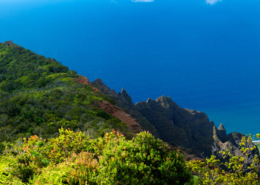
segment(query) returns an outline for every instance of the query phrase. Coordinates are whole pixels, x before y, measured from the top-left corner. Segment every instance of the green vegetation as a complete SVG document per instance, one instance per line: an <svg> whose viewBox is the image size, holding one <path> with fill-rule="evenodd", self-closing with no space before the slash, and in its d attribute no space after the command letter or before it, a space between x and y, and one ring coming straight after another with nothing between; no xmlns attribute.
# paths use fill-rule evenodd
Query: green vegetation
<svg viewBox="0 0 260 185"><path fill-rule="evenodd" d="M131 140L126 140L124 136L118 132L106 133L104 137L100 137L96 139L91 139L82 132L74 132L70 130L59 129L60 136L47 141L36 136L32 136L28 139L24 138L23 142L18 141L12 146L7 147L4 151L9 157L2 157L1 171L0 182L7 184L36 184L51 184L55 185L68 184L73 185L98 184L107 184L111 185L118 184L142 184L153 185L183 184L187 182L191 182L192 176L188 170L184 158L180 153L169 150L169 146L160 140L154 138L151 134L144 132L138 134Z"/></svg>
<svg viewBox="0 0 260 185"><path fill-rule="evenodd" d="M202 184L209 185L213 184L226 185L259 185L260 183L258 177L260 164L259 157L257 154L250 156L253 151L256 150L256 146L250 144L253 142L250 134L248 137L244 136L243 137L240 144L241 149L240 150L244 156L236 156L232 155L228 149L224 151L219 151L219 157L212 155L210 159L206 159L206 162L198 160L193 160L188 162L187 164L190 169L194 175L198 176L198 184Z"/></svg>
<svg viewBox="0 0 260 185"><path fill-rule="evenodd" d="M9 42L0 44L0 180L0 184L20 185L41 184L60 185L64 184L73 185L84 185L88 184L95 185L103 184L112 185L118 184L165 185L195 185L199 184L214 185L222 184L233 185L260 184L258 179L259 167L259 159L257 155L252 156L252 152L256 151L256 146L252 145L252 139L250 135L242 138L240 145L241 156L232 156L229 150L219 151L218 155L204 161L197 160L185 161L183 155L177 151L173 151L167 144L145 132L134 135L129 129L127 125L98 107L100 101L108 101L114 105L118 102L111 98L93 90L91 86L84 83L84 79L75 72L62 65L54 59L46 58Z"/></svg>
<svg viewBox="0 0 260 185"><path fill-rule="evenodd" d="M29 137L36 134L43 138L50 138L58 136L58 129L62 127L85 132L93 138L100 136L113 129L119 130L125 133L131 134L127 126L118 119L98 109L97 106L99 101L109 101L115 104L114 100L98 92L94 92L91 86L79 83L81 77L75 72L62 65L54 59L46 58L16 45L6 43L0 44L0 134L0 142L11 142L18 138Z"/></svg>
<svg viewBox="0 0 260 185"><path fill-rule="evenodd" d="M35 135L27 139L25 138L16 140L13 144L4 146L3 154L0 158L0 184L19 184L23 185L36 184L49 184L58 185L67 184L71 185L100 184L147 184L166 185L170 184L177 185L199 185L197 184L210 185L216 184L223 185L238 185L259 184L258 176L259 166L259 159L255 156L250 166L244 167L246 158L234 156L232 156L228 150L219 152L226 160L221 162L215 155L205 161L195 160L186 162L181 154L177 151L172 151L168 145L160 140L153 137L150 133L142 132L136 135L132 140L127 140L121 133L114 131L106 134L102 137L91 139L82 132L74 132L69 129L64 130L62 127L59 131L59 137L53 138L47 141ZM250 142L250 137L243 137L241 144L243 154L249 154L254 148L249 149L244 147ZM223 171L223 164L227 168Z"/></svg>

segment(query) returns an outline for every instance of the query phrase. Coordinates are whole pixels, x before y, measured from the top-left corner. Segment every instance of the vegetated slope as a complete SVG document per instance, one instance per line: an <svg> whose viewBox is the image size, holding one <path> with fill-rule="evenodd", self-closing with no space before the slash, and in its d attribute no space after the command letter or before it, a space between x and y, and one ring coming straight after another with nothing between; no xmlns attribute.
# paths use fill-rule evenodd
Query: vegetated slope
<svg viewBox="0 0 260 185"><path fill-rule="evenodd" d="M192 160L187 163L179 152L174 150L166 143L153 137L150 133L142 132L129 139L135 132L139 132L141 128L138 122L142 123L143 128L149 130L158 137L163 138L173 145L171 141L173 132L173 126L178 126L182 131L187 133L186 127L183 123L191 124L195 131L187 138L190 145L189 138L199 131L196 127L208 122L205 116L193 116L201 113L188 110L189 114L168 98L164 97L159 98L155 101L150 100L134 106L130 97L124 89L119 95L112 93L117 102L113 99L103 94L89 82L87 78L78 75L53 59L43 57L21 47L9 41L4 43L0 44L0 165L0 184L27 185L31 184L76 185L91 184L95 185L100 184L174 184L178 185L205 184L259 184L257 173L260 165L258 156L253 156L257 150L252 143L252 137L243 137L239 146L228 150L236 144L235 139L241 137L237 134L227 135L222 124L218 130L213 125L213 133L214 149L222 160L218 160L213 156L205 161ZM133 115L134 119L118 107L113 105L117 104ZM173 109L178 109L180 114L171 121L172 115L176 113ZM226 173L222 171L219 166L225 164ZM238 152L239 157L233 156L230 152ZM108 133L113 129L120 130ZM246 159L240 156L249 156ZM109 87L106 92L110 92Z"/></svg>
<svg viewBox="0 0 260 185"><path fill-rule="evenodd" d="M0 43L0 158L0 184L111 184L125 184L129 182L133 184L167 184L171 183L178 184L183 184L190 181L192 176L186 165L183 157L180 153L172 151L165 142L155 139L150 133L140 133L131 140L127 140L137 132L141 131L141 127L136 120L115 105L116 101L93 87L86 77L79 76L76 72L70 70L53 59L38 55L9 41L4 43ZM116 130L121 132L112 131Z"/></svg>
<svg viewBox="0 0 260 185"><path fill-rule="evenodd" d="M115 104L115 100L101 93L90 85L85 77L80 76L74 71L69 70L68 67L62 65L54 59L46 58L21 47L10 41L4 43L0 43L0 134L0 141L11 141L23 137L29 137L35 134L44 138L50 138L58 135L58 129L62 127L74 130L81 130L92 137L96 137L114 129L119 130L130 136L133 131L141 130L140 126L135 122L136 130L130 128L123 122L119 119L107 113L99 108L100 103L109 102L108 105Z"/></svg>

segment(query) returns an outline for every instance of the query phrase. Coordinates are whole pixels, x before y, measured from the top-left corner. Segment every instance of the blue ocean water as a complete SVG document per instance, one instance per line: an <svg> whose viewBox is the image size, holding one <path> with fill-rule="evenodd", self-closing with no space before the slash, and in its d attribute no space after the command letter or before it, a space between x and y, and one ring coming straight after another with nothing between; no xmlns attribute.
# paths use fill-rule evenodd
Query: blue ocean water
<svg viewBox="0 0 260 185"><path fill-rule="evenodd" d="M0 0L0 42L10 40L24 47L51 58L55 58L71 69L87 77L92 81L100 77L108 86L117 91L124 87L131 96L134 102L144 101L148 98L154 99L162 95L169 96L182 107L193 109L205 112L216 125L223 123L228 132L238 131L236 132L253 133L260 132L260 4L260 0L206 0L185 0L55 0Z"/></svg>

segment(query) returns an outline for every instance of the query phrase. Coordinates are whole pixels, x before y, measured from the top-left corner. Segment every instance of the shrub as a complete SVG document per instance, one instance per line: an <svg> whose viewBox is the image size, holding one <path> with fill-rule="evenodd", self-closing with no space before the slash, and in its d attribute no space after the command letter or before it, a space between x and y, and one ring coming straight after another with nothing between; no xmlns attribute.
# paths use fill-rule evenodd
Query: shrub
<svg viewBox="0 0 260 185"><path fill-rule="evenodd" d="M252 139L250 134L249 137L243 136L241 140L240 146L240 150L243 156L237 156L231 155L228 149L224 151L219 151L219 156L221 156L221 160L216 157L217 156L212 155L210 159L208 159L204 162L199 160L194 160L187 163L189 167L193 174L199 176L199 183L207 185L212 184L231 185L229 184L236 185L249 185L247 184L254 185L259 184L258 176L259 170L259 159L258 155L253 156L250 158L248 158L252 151L256 149L256 146L252 145ZM250 160L250 165L245 161Z"/></svg>
<svg viewBox="0 0 260 185"><path fill-rule="evenodd" d="M107 120L112 118L112 116L104 111L102 110L100 110L97 114L97 116L103 118Z"/></svg>
<svg viewBox="0 0 260 185"><path fill-rule="evenodd" d="M98 184L166 184L183 184L190 181L191 175L186 166L183 156L179 153L170 151L167 146L160 140L153 137L150 133L142 132L135 137L132 141L126 141L122 135L118 133L111 134L106 134L105 139L107 144L106 144L99 161L100 165L99 170L100 172L98 180Z"/></svg>
<svg viewBox="0 0 260 185"><path fill-rule="evenodd" d="M167 144L158 139L155 139L150 133L144 132L137 135L131 140L127 140L123 135L118 132L114 131L110 133L106 133L104 137L100 137L96 139L90 139L81 132L74 132L70 130L59 129L60 136L46 141L36 136L31 136L28 140L24 139L23 146L16 158L10 165L11 169L10 173L12 177L20 179L22 182L32 184L68 184L72 185L95 184L169 184L184 184L191 181L192 176L188 170L183 156L178 152L170 151Z"/></svg>

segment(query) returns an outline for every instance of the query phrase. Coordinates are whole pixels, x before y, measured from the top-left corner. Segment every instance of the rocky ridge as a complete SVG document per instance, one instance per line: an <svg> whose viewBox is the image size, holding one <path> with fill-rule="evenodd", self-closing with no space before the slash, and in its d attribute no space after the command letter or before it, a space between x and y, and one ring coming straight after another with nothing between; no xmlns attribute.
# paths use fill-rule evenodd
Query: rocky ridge
<svg viewBox="0 0 260 185"><path fill-rule="evenodd" d="M216 153L216 150L229 149L233 154L238 153L238 142L241 139L242 135L238 133L227 134L223 124L220 124L219 129L215 126L214 122L210 121L208 117L205 113L193 110L185 109L180 107L168 97L163 96L154 100L148 99L145 103L145 101L134 104L131 98L127 93L125 89L118 93L116 91L112 90L103 83L101 79L98 79L92 82L92 85L99 89L103 93L115 99L118 107L125 110L129 114L136 119L139 124L146 130L150 132L155 136L175 147L180 147L187 152L196 155L197 157L204 158Z"/></svg>
<svg viewBox="0 0 260 185"><path fill-rule="evenodd" d="M160 137L154 126L150 124L148 120L137 110L136 109L134 104L133 103L131 98L127 93L125 89L121 89L123 90L121 92L117 94L115 90L112 90L103 83L101 79L98 79L93 82L92 81L92 86L96 87L98 89L103 93L116 100L117 104L117 108L118 107L123 110L128 114L132 116L142 127L143 129L148 131L158 138Z"/></svg>
<svg viewBox="0 0 260 185"><path fill-rule="evenodd" d="M139 123L138 123L136 119L132 118L131 115L127 114L126 112L119 108L106 101L103 101L99 103L98 107L106 112L119 119L123 122L126 123L131 130L136 133L141 131L143 130ZM95 92L99 92L100 94L100 90L91 83L88 79L89 78L83 77L85 76L80 76L80 78L74 80L77 81L79 83L81 83L87 85L91 85L94 91ZM111 96L112 94L109 96Z"/></svg>

